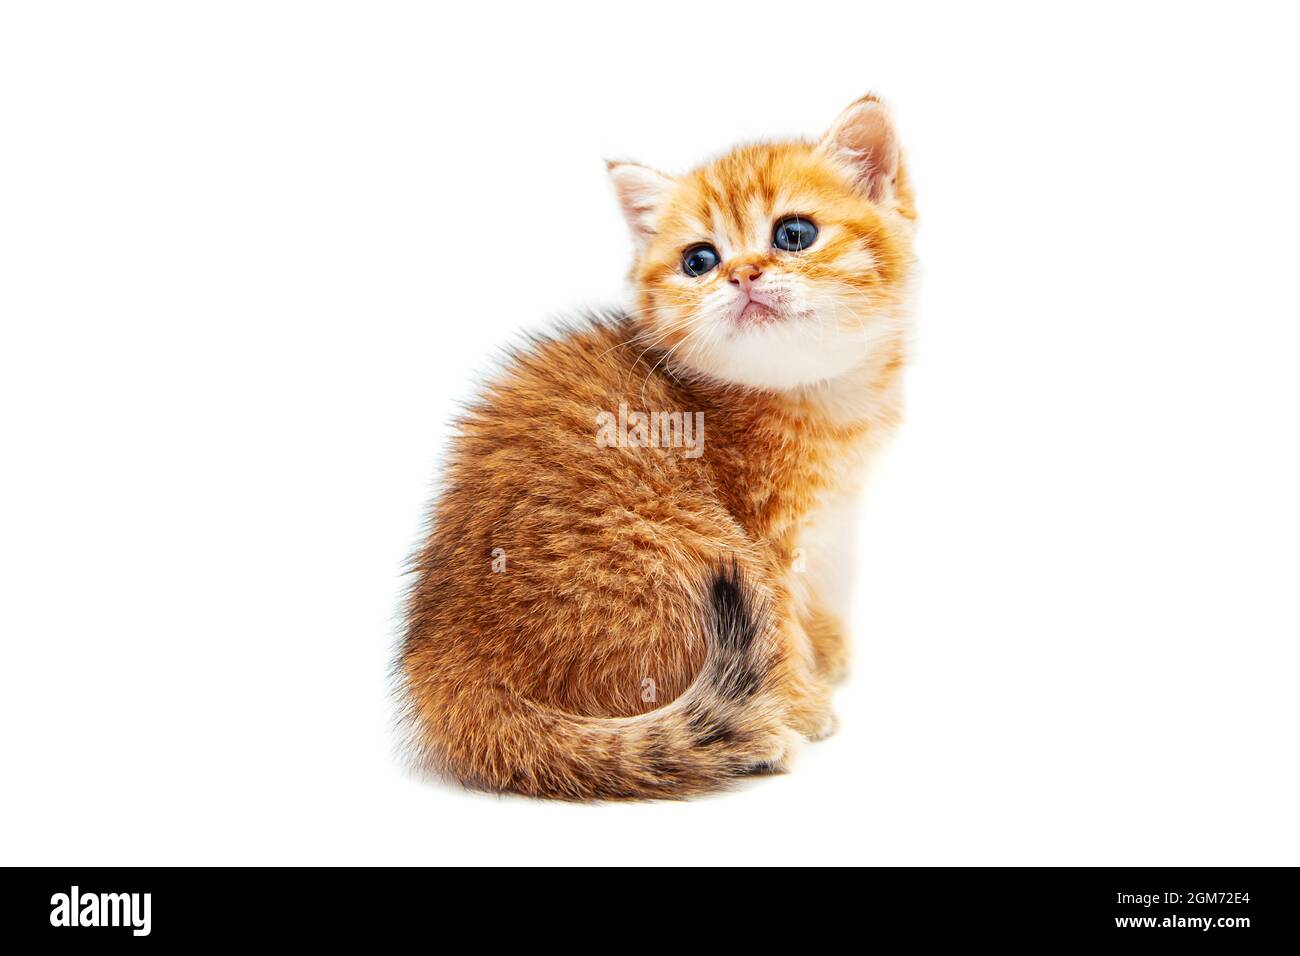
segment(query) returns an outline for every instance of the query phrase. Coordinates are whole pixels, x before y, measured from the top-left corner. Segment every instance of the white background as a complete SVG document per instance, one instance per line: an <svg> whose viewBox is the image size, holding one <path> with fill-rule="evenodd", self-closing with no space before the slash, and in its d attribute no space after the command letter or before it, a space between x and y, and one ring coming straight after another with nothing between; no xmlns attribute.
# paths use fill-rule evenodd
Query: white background
<svg viewBox="0 0 1300 956"><path fill-rule="evenodd" d="M0 15L0 445L2 862L43 864L486 863L1297 864L1300 525L1297 91L1296 27L1278 5L1043 5L816 3L774 4L11 4ZM694 803L576 806L476 795L409 778L394 757L387 672L397 635L404 560L416 543L450 415L512 335L579 306L618 303L630 251L600 160L628 156L677 172L743 138L816 133L869 88L893 104L918 187L924 272L907 423L869 489L861 540L855 679L839 693L840 735L808 750L792 774Z"/></svg>

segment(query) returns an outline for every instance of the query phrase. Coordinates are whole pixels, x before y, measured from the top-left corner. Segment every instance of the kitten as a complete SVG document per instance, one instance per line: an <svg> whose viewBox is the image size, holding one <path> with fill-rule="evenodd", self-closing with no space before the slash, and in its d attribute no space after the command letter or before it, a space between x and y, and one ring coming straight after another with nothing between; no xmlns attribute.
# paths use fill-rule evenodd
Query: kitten
<svg viewBox="0 0 1300 956"><path fill-rule="evenodd" d="M574 327L521 349L460 422L426 544L418 556L400 667L412 737L423 761L472 787L570 799L679 797L715 789L746 773L784 769L799 742L831 732L830 687L844 675L848 658L844 626L853 499L866 458L899 417L914 209L893 126L880 102L868 96L849 107L820 141L748 145L677 179L631 163L609 163L609 173L635 241L636 310Z"/></svg>

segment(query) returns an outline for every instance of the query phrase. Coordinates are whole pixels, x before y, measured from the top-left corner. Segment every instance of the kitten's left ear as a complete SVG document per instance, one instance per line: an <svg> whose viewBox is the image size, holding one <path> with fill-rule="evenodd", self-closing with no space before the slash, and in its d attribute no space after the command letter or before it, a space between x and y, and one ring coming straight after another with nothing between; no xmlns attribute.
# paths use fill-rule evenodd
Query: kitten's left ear
<svg viewBox="0 0 1300 956"><path fill-rule="evenodd" d="M818 151L847 163L859 187L874 201L881 201L891 196L897 181L900 160L898 143L892 122L886 110L876 97L867 95L844 110L818 145Z"/></svg>
<svg viewBox="0 0 1300 956"><path fill-rule="evenodd" d="M659 212L676 180L636 163L607 161L607 169L619 200L621 207L638 247L643 247L657 230Z"/></svg>

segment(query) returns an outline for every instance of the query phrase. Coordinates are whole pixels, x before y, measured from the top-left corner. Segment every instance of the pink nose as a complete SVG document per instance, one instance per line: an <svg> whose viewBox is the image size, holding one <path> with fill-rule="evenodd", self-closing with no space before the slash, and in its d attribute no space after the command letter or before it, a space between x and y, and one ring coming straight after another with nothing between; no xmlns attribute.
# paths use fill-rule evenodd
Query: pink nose
<svg viewBox="0 0 1300 956"><path fill-rule="evenodd" d="M756 265L747 263L736 266L730 271L730 281L746 290L762 275L761 270Z"/></svg>

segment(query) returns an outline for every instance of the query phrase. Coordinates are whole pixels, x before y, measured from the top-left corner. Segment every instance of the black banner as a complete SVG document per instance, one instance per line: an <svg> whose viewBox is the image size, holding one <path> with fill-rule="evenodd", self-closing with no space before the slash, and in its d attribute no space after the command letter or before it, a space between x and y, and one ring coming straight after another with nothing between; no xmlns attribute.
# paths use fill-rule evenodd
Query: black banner
<svg viewBox="0 0 1300 956"><path fill-rule="evenodd" d="M596 889L582 872L544 877L494 873L449 874L416 869L167 869L10 869L1 912L10 935L45 943L75 940L94 945L148 946L154 942L323 942L406 940L428 931L435 946L453 925L471 933L486 925L518 942L520 934L541 933L549 945L608 937L611 919L625 923L628 944L660 947L677 930L662 921L713 924L721 937L763 935L778 911L787 927L803 916L819 939L831 930L867 941L902 938L977 943L1011 941L1208 945L1226 950L1293 944L1298 932L1294 869L886 869L821 874L656 875L652 884L633 872L600 878Z"/></svg>

